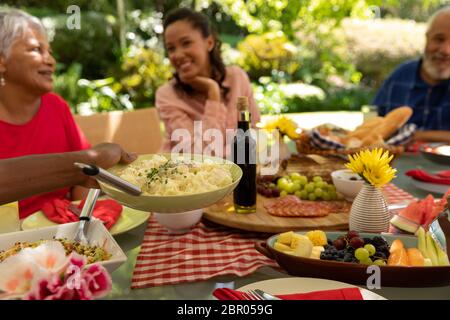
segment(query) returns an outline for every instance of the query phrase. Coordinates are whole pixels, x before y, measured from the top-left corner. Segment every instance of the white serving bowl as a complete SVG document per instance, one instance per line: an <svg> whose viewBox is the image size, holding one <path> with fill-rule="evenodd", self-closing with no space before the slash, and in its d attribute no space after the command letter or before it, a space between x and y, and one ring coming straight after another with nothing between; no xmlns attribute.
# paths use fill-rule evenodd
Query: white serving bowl
<svg viewBox="0 0 450 320"><path fill-rule="evenodd" d="M191 228L197 224L200 220L203 214L203 208L195 210L177 213L153 213L154 216L158 223L166 228L170 233L175 234L180 234L189 232Z"/></svg>
<svg viewBox="0 0 450 320"><path fill-rule="evenodd" d="M333 183L335 186L337 191L343 195L347 201L353 201L363 186L364 182L357 174L348 169L344 169L340 170L332 171L331 175Z"/></svg>
<svg viewBox="0 0 450 320"><path fill-rule="evenodd" d="M70 240L74 239L77 231L79 222L72 222L74 223L69 223L23 231L1 234L0 237L0 251L3 251L13 247L16 242L33 242L41 240L51 240L54 238L66 238ZM111 256L109 260L100 262L98 263L102 265L111 273L128 259L120 247L108 231L100 220L93 219L89 224L87 235L90 244L102 246Z"/></svg>

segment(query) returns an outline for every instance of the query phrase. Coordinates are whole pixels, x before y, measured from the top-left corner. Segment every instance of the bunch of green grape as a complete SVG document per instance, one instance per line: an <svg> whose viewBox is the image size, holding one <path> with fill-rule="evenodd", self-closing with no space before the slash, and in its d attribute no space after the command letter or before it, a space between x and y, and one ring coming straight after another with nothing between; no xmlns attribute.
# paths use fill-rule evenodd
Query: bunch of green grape
<svg viewBox="0 0 450 320"><path fill-rule="evenodd" d="M310 182L307 177L298 173L294 172L289 175L278 178L277 185L280 190L280 196L285 196L289 194L293 194L297 196L303 200L327 200L325 201L334 200L342 200L343 196L336 192L336 188L333 184L329 184L325 181L319 176L314 176Z"/></svg>

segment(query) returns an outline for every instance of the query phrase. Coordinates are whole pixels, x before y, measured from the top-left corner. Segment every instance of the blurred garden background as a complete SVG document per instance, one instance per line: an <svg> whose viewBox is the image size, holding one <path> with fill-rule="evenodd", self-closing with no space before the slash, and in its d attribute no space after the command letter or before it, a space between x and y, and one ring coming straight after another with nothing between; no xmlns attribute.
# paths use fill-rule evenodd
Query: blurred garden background
<svg viewBox="0 0 450 320"><path fill-rule="evenodd" d="M55 79L55 91L67 100L75 114L88 114L106 111L144 108L154 106L155 90L171 77L171 68L165 56L162 39L162 20L167 12L180 6L195 8L209 16L220 36L226 64L237 64L247 71L253 84L256 99L263 114L342 110L359 111L362 105L369 104L382 82L399 63L420 56L424 48L426 20L439 7L450 4L450 0L95 0L1 0L1 5L20 8L42 19L49 33L55 57L58 63ZM72 12L66 12L70 5L79 6L81 14L81 30L69 29L65 23Z"/></svg>

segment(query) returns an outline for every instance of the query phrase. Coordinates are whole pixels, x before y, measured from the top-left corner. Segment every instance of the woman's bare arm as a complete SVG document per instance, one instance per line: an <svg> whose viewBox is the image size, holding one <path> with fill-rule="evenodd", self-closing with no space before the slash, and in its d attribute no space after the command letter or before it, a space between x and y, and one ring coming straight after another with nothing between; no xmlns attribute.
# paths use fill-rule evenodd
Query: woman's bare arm
<svg viewBox="0 0 450 320"><path fill-rule="evenodd" d="M15 158L0 160L0 204L6 203L22 199L37 194L48 192L69 186L81 185L87 187L98 187L96 181L84 175L79 168L76 168L73 163L78 162L93 164L103 168L108 168L120 162L125 163L131 163L136 157L127 153L119 146L115 144L106 143L95 146L91 149L75 152L26 156Z"/></svg>

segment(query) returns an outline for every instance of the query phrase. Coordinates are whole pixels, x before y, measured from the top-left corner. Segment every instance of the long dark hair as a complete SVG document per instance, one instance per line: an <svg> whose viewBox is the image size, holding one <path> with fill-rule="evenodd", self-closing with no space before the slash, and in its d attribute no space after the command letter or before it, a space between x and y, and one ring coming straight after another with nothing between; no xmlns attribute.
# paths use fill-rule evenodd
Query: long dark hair
<svg viewBox="0 0 450 320"><path fill-rule="evenodd" d="M181 8L170 12L164 20L163 25L165 31L168 26L180 20L184 20L190 23L194 29L199 30L204 38L208 37L212 34L215 44L213 48L209 53L210 62L212 67L212 79L218 83L225 98L229 90L230 89L222 85L226 75L226 68L221 56L221 42L218 37L217 33L211 26L207 17L201 13L192 10L188 8ZM186 84L181 82L177 73L173 75L176 80L176 88L190 94L194 91L192 87Z"/></svg>

